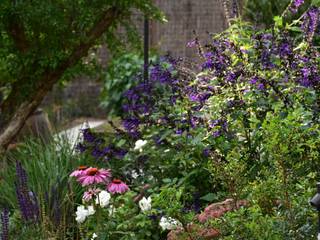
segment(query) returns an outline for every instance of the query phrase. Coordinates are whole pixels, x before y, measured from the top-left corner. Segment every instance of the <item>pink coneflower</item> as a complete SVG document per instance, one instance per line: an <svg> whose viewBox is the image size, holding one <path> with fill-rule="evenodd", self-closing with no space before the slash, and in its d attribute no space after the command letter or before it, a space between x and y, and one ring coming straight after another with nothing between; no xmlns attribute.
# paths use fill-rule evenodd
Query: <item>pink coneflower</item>
<svg viewBox="0 0 320 240"><path fill-rule="evenodd" d="M108 182L110 177L111 177L111 173L110 170L101 169L95 168L89 167L91 168L86 169L84 173L83 174L79 176L77 180L84 186L91 185L91 184L106 183Z"/></svg>
<svg viewBox="0 0 320 240"><path fill-rule="evenodd" d="M88 191L84 192L83 199L84 201L89 202L92 198L97 196L100 191L101 193L101 189L97 188L98 189L94 188L89 188Z"/></svg>
<svg viewBox="0 0 320 240"><path fill-rule="evenodd" d="M80 166L76 169L78 170L73 171L70 175L70 177L78 177L82 175L88 167L86 166Z"/></svg>
<svg viewBox="0 0 320 240"><path fill-rule="evenodd" d="M107 187L107 189L110 193L114 194L117 193L121 194L124 193L129 190L128 186L125 183L118 179L114 179Z"/></svg>

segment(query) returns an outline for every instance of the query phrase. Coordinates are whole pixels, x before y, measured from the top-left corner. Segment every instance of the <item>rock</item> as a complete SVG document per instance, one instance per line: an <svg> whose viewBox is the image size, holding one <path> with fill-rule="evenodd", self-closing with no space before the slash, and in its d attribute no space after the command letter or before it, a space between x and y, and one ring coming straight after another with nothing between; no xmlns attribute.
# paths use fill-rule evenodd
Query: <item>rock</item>
<svg viewBox="0 0 320 240"><path fill-rule="evenodd" d="M219 218L225 214L227 212L238 209L243 206L244 206L248 205L248 201L244 200L240 200L235 203L236 202L232 199L226 199L225 201L217 203L212 204L205 208L204 212L198 215L198 219L200 223L203 223L210 219Z"/></svg>
<svg viewBox="0 0 320 240"><path fill-rule="evenodd" d="M220 234L219 230L214 228L206 227L198 224L192 223L187 226L186 231L183 228L175 230L169 232L167 236L167 240L192 240L188 235L195 236L202 239L216 239ZM203 212L197 216L198 221L202 224L211 219L219 218L227 212L232 211L238 209L243 206L247 206L249 201L244 200L240 200L236 202L234 199L227 199L222 202L214 203L205 208Z"/></svg>

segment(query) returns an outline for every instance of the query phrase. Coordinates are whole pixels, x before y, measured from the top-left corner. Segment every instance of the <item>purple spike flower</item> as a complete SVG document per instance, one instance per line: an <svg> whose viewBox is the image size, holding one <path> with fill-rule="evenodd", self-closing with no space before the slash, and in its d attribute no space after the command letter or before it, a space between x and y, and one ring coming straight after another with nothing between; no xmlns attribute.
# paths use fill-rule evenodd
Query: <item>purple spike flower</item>
<svg viewBox="0 0 320 240"><path fill-rule="evenodd" d="M1 224L2 228L1 235L1 240L9 240L9 211L6 207L1 214Z"/></svg>
<svg viewBox="0 0 320 240"><path fill-rule="evenodd" d="M80 130L82 131L83 138L85 142L92 143L96 140L95 136L92 133L90 129L91 128L88 128Z"/></svg>
<svg viewBox="0 0 320 240"><path fill-rule="evenodd" d="M27 176L26 172L19 161L17 161L16 164L16 174L17 180L15 184L16 192L16 194L19 206L22 216L25 221L29 221L36 222L39 220L39 207L37 199L34 193L28 189Z"/></svg>
<svg viewBox="0 0 320 240"><path fill-rule="evenodd" d="M305 33L306 39L310 42L311 42L314 34L318 25L319 16L320 8L316 7L311 7L304 15L302 28Z"/></svg>
<svg viewBox="0 0 320 240"><path fill-rule="evenodd" d="M294 0L290 6L289 5L289 10L293 13L297 13L297 12L299 8L304 2L304 0Z"/></svg>

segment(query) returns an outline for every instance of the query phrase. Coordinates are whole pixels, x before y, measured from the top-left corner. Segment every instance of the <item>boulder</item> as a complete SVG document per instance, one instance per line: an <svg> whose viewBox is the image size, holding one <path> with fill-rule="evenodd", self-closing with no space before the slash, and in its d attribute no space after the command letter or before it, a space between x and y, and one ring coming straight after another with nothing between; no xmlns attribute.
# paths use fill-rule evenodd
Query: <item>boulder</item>
<svg viewBox="0 0 320 240"><path fill-rule="evenodd" d="M225 201L211 204L205 208L203 212L197 216L197 220L198 220L200 224L195 224L197 223L192 223L187 226L186 230L182 228L170 231L167 236L167 240L191 240L193 239L187 235L189 235L203 239L216 239L220 234L219 230L211 227L207 227L202 225L209 220L219 218L223 216L227 212L239 209L240 207L248 205L248 201L244 200L235 201L234 199L226 199Z"/></svg>
<svg viewBox="0 0 320 240"><path fill-rule="evenodd" d="M243 206L247 206L248 205L248 201L244 200L240 200L236 202L232 199L226 199L225 201L211 204L212 205L207 206L203 212L197 216L198 219L200 223L203 223L210 219L220 218L222 216L227 212L238 209Z"/></svg>

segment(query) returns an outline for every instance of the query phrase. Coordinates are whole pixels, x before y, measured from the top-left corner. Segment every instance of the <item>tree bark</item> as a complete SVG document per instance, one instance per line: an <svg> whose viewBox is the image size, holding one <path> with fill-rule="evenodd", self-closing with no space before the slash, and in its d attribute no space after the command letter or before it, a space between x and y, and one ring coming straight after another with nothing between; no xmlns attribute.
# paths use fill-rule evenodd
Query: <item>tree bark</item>
<svg viewBox="0 0 320 240"><path fill-rule="evenodd" d="M7 99L0 105L0 153L5 151L7 147L19 132L27 119L32 113L41 103L43 99L52 88L56 82L58 82L68 68L73 67L82 58L87 55L88 51L102 35L115 21L121 17L121 10L116 8L111 8L107 10L86 35L86 41L80 42L74 49L68 58L63 61L54 69L48 69L39 77L37 81L33 82L34 86L30 87L27 79L21 79L14 84L11 92ZM32 89L26 95L25 88Z"/></svg>

